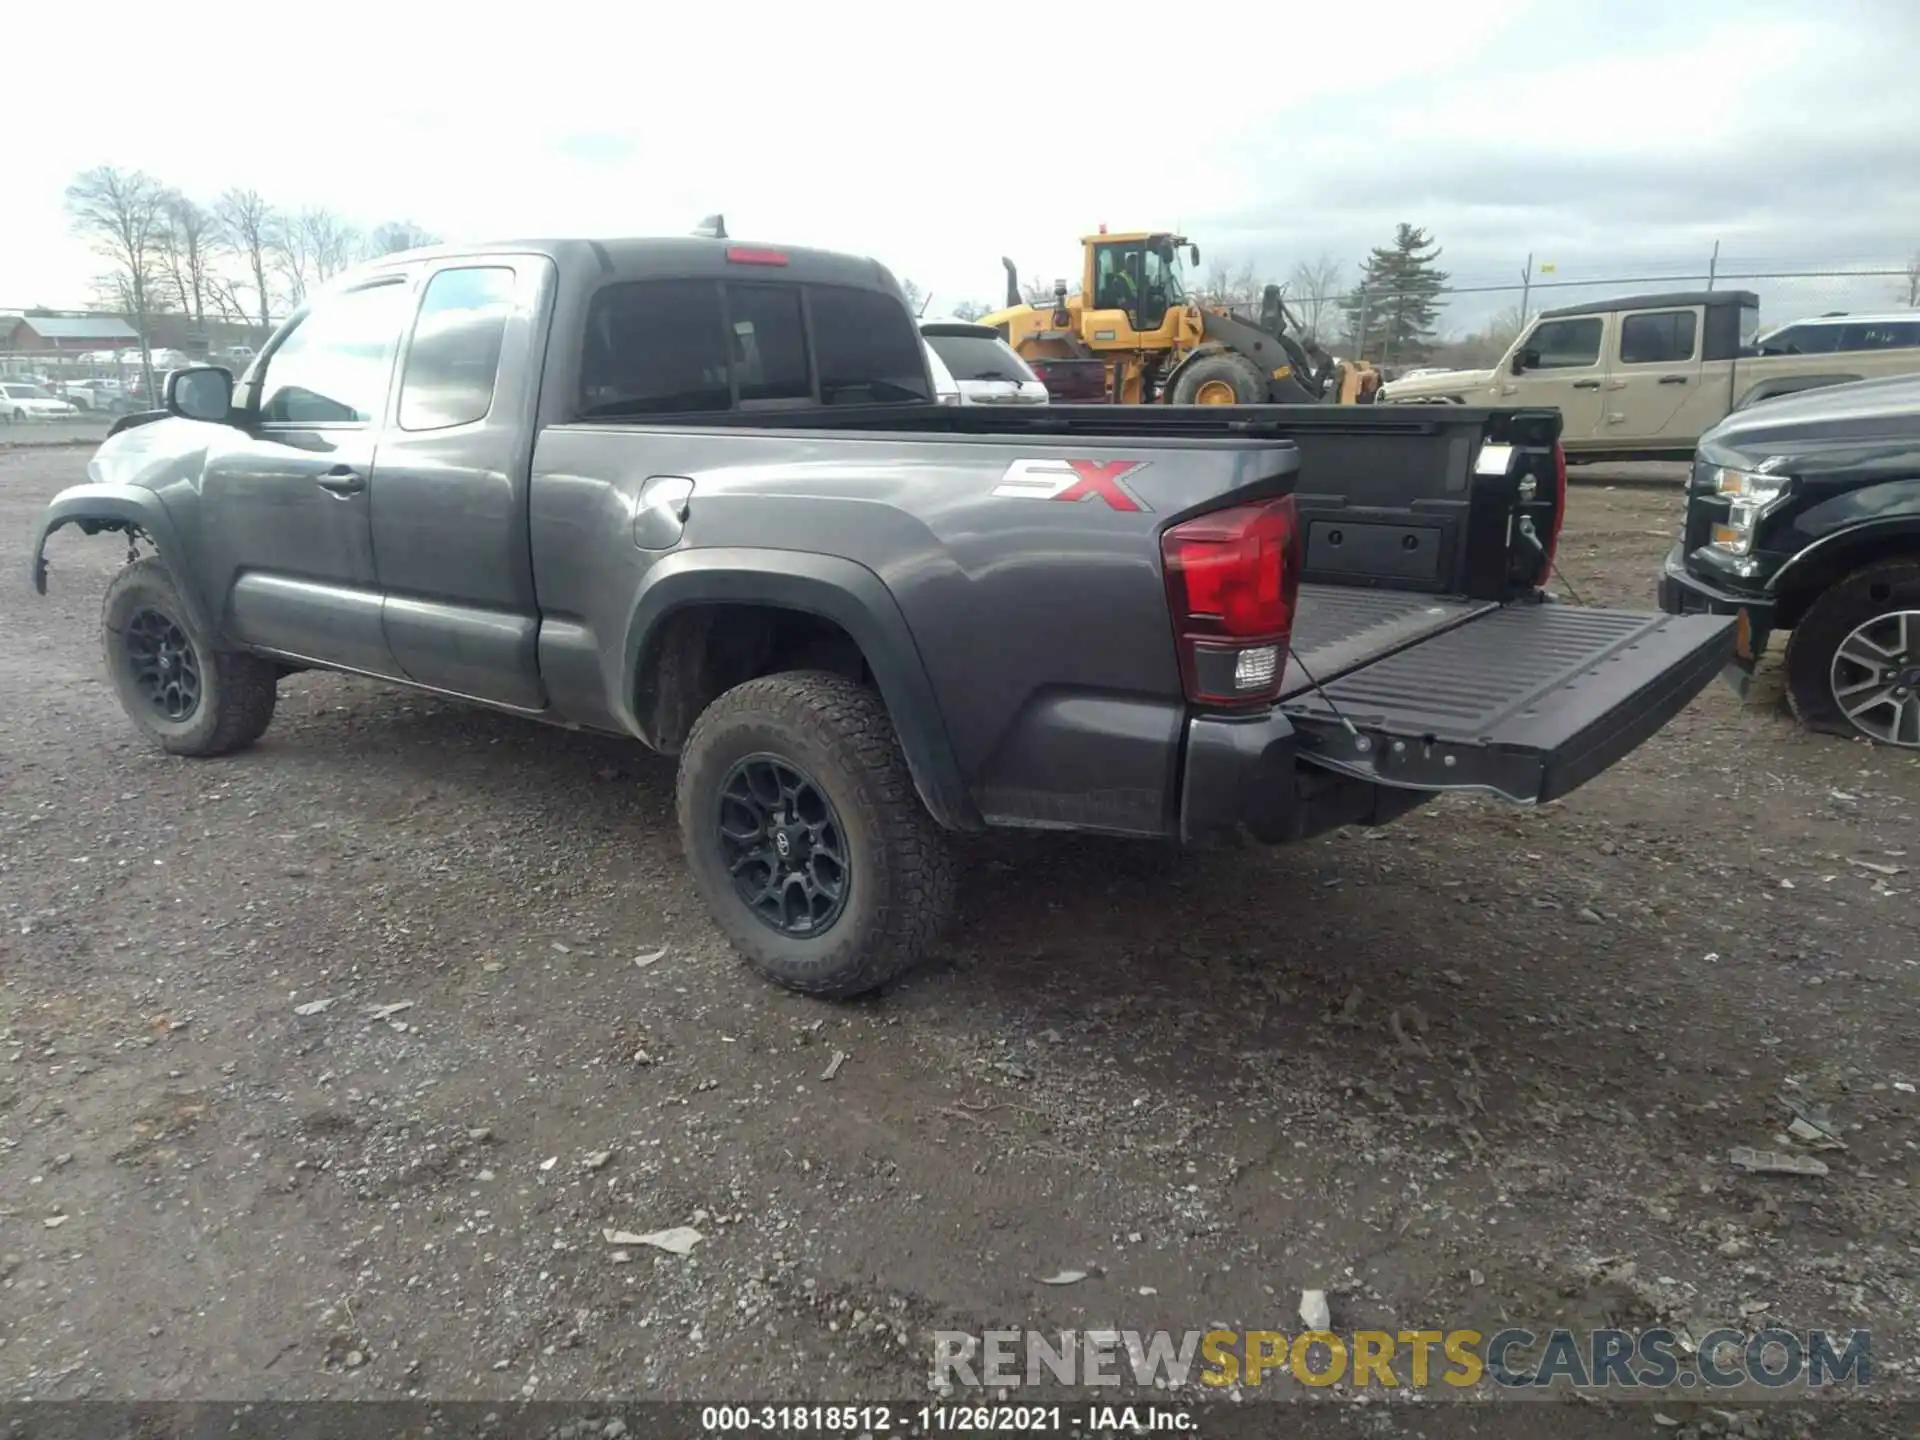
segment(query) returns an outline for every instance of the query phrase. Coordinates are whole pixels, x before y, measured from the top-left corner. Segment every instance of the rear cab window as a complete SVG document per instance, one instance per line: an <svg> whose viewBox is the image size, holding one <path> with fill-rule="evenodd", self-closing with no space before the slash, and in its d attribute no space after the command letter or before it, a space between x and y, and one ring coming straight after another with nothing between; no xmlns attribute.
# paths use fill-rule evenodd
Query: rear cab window
<svg viewBox="0 0 1920 1440"><path fill-rule="evenodd" d="M1619 346L1619 359L1623 365L1646 364L1669 365L1692 360L1697 352L1698 314L1690 309L1630 313L1622 317Z"/></svg>
<svg viewBox="0 0 1920 1440"><path fill-rule="evenodd" d="M491 409L501 361L506 326L513 307L515 272L508 266L476 266L445 269L434 275L425 288L404 363L397 420L402 430L416 432L451 428L484 420Z"/></svg>
<svg viewBox="0 0 1920 1440"><path fill-rule="evenodd" d="M885 293L827 284L695 279L621 281L599 290L590 304L582 359L579 415L588 419L844 405L931 403L932 392L917 330L900 300Z"/></svg>

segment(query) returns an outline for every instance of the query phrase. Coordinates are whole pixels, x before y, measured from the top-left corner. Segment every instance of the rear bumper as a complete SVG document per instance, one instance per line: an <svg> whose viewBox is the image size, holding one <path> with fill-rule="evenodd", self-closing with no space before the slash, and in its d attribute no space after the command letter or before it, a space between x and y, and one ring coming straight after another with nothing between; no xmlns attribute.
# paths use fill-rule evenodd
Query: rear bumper
<svg viewBox="0 0 1920 1440"><path fill-rule="evenodd" d="M1179 791L1179 840L1186 845L1212 844L1243 828L1266 840L1263 831L1284 832L1293 803L1298 737L1291 723L1276 711L1261 716L1241 718L1190 717L1187 722Z"/></svg>
<svg viewBox="0 0 1920 1440"><path fill-rule="evenodd" d="M1737 618L1733 652L1721 674L1743 697L1749 691L1757 662L1763 656L1774 627L1775 607L1773 599L1725 590L1696 575L1685 566L1685 546L1676 543L1665 558L1658 584L1658 607L1667 614L1731 616Z"/></svg>
<svg viewBox="0 0 1920 1440"><path fill-rule="evenodd" d="M1269 846L1303 839L1343 825L1384 824L1431 798L1430 793L1391 789L1363 780L1333 774L1299 762L1299 734L1284 714L1277 712L1244 718L1197 716L1187 719L1179 795L1178 838L1183 845L1201 847L1244 835Z"/></svg>

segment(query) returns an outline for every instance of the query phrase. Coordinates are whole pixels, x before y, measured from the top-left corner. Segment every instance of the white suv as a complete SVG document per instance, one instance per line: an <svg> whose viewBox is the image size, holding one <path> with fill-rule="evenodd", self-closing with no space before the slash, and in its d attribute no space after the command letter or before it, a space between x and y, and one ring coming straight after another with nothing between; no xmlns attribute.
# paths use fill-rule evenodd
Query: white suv
<svg viewBox="0 0 1920 1440"><path fill-rule="evenodd" d="M1822 354L1920 348L1920 313L1909 311L1883 314L1859 315L1838 313L1797 321L1758 334L1753 342L1756 352L1763 355Z"/></svg>
<svg viewBox="0 0 1920 1440"><path fill-rule="evenodd" d="M942 319L919 322L940 403L964 405L1048 405L1050 397L1044 384L993 327L960 320Z"/></svg>

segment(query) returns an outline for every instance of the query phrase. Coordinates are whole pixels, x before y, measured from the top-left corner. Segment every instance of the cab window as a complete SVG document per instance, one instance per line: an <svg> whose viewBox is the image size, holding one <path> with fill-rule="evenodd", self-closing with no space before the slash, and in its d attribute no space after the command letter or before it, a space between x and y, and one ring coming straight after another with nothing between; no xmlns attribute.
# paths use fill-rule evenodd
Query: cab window
<svg viewBox="0 0 1920 1440"><path fill-rule="evenodd" d="M1094 309L1126 309L1136 297L1137 279L1142 267L1142 247L1137 244L1115 244L1096 247Z"/></svg>
<svg viewBox="0 0 1920 1440"><path fill-rule="evenodd" d="M321 297L282 341L267 361L261 391L260 419L265 423L299 425L367 425L381 420L400 336L408 320L408 286L395 279Z"/></svg>
<svg viewBox="0 0 1920 1440"><path fill-rule="evenodd" d="M605 287L591 301L582 361L580 415L607 418L821 404L926 403L932 398L923 348L911 315L893 294L835 286L729 283L692 279L626 282Z"/></svg>
<svg viewBox="0 0 1920 1440"><path fill-rule="evenodd" d="M1692 359L1695 352L1697 325L1695 312L1690 309L1629 314L1623 317L1621 330L1620 359L1623 364L1671 364Z"/></svg>
<svg viewBox="0 0 1920 1440"><path fill-rule="evenodd" d="M1529 371L1592 367L1599 363L1604 324L1602 317L1595 316L1546 321L1539 325L1525 344L1525 369Z"/></svg>

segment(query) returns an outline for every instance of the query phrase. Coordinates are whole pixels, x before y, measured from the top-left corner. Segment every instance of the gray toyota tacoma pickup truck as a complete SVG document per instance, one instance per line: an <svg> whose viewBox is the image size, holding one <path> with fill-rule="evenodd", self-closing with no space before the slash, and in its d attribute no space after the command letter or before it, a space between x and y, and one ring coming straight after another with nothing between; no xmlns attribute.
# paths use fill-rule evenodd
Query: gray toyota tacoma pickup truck
<svg viewBox="0 0 1920 1440"><path fill-rule="evenodd" d="M953 901L951 833L1012 826L1091 831L1199 845L1242 834L1277 844L1346 824L1381 824L1443 790L1484 790L1525 805L1561 797L1637 746L1706 686L1730 655L1733 619L1568 607L1544 593L1567 496L1556 412L1445 407L1037 407L1030 414L936 405L913 319L891 274L870 259L709 239L520 243L402 253L330 286L286 322L239 381L211 366L174 373L162 412L127 417L37 522L31 579L44 594L46 536L68 524L152 547L109 585L102 620L110 675L134 724L171 753L209 757L249 746L269 727L280 677L310 667L373 676L547 722L614 733L678 757L678 819L692 878L728 940L767 978L815 995L852 996L897 976L928 949Z"/></svg>

